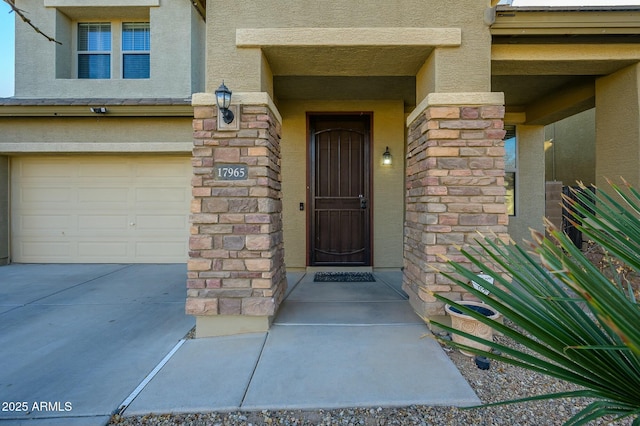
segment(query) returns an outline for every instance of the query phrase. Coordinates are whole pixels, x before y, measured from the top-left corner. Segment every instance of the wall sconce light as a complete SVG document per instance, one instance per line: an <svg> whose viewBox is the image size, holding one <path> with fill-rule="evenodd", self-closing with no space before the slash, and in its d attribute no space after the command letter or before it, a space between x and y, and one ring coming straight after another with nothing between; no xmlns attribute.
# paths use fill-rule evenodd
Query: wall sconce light
<svg viewBox="0 0 640 426"><path fill-rule="evenodd" d="M392 156L389 151L389 149L387 146L386 149L382 157L382 164L385 165L391 165L392 163Z"/></svg>
<svg viewBox="0 0 640 426"><path fill-rule="evenodd" d="M221 112L223 119L226 124L230 124L234 120L234 116L233 112L229 109L231 101L231 97L232 93L225 85L223 81L219 88L215 91L216 101L217 105Z"/></svg>

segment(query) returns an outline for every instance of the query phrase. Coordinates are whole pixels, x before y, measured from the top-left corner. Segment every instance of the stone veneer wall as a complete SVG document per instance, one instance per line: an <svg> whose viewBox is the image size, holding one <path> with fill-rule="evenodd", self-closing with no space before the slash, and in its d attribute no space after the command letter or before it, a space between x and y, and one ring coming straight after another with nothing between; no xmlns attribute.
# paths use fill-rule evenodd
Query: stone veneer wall
<svg viewBox="0 0 640 426"><path fill-rule="evenodd" d="M507 238L508 217L506 212L504 180L504 132L503 127L504 107L500 105L460 105L450 106L430 105L409 124L407 156L406 205L403 287L410 296L411 304L418 314L426 318L444 314L444 305L433 297L433 293L438 293L455 300L467 299L470 295L431 268L443 269L445 261L438 256L443 255L450 259L465 262L456 247L473 243L478 237L477 230L488 235L494 233L503 238Z"/></svg>
<svg viewBox="0 0 640 426"><path fill-rule="evenodd" d="M281 124L268 105L239 105L240 114L236 114L236 120L240 120L239 130L218 130L216 107L195 105L194 110L194 131L191 232L188 271L186 312L199 318L208 317L231 318L239 316L272 317L276 312L286 290L286 277L284 263L280 166L280 146ZM226 163L248 165L248 180L217 180L214 175L214 165ZM197 331L196 336L207 335Z"/></svg>

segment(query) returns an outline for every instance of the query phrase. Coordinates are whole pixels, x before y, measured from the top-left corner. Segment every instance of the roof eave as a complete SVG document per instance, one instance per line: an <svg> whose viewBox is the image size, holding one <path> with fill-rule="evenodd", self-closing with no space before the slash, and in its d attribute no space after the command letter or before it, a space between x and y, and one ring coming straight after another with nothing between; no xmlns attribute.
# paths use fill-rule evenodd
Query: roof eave
<svg viewBox="0 0 640 426"><path fill-rule="evenodd" d="M640 7L621 6L617 7L514 7L501 5L497 8L495 21L491 27L491 33L495 36L509 35L514 36L547 35L619 35L640 34Z"/></svg>

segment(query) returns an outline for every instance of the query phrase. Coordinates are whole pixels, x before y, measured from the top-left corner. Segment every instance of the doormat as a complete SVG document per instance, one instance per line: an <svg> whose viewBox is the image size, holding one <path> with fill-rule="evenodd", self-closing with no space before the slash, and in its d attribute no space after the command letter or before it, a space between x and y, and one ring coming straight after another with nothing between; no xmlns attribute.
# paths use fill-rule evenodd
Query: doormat
<svg viewBox="0 0 640 426"><path fill-rule="evenodd" d="M372 273L366 272L316 272L314 278L314 282L375 282L375 279Z"/></svg>

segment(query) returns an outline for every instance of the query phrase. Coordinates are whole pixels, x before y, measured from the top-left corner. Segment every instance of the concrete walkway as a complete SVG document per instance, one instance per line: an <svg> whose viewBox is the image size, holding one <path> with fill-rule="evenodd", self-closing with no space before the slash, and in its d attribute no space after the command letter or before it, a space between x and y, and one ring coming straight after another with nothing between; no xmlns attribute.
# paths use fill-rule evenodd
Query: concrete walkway
<svg viewBox="0 0 640 426"><path fill-rule="evenodd" d="M440 347L434 340L422 337L429 332L422 320L414 313L401 289L401 273L375 273L376 282L328 283L313 282L313 274L288 274L289 285L292 287L269 333L188 340L124 412L127 416L149 413L279 409L302 409L379 406L403 406L412 404L465 406L479 404L478 398Z"/></svg>
<svg viewBox="0 0 640 426"><path fill-rule="evenodd" d="M466 406L481 402L436 342L422 336L429 332L421 320L413 313L400 286L400 272L375 273L376 283L313 283L313 274L288 273L290 291L269 333L181 341L195 321L184 314L185 265L12 265L0 268L0 402L18 402L0 413L0 424L67 425L104 425L115 410L125 402L124 416L149 413L273 409L306 409L357 406L450 405Z"/></svg>

